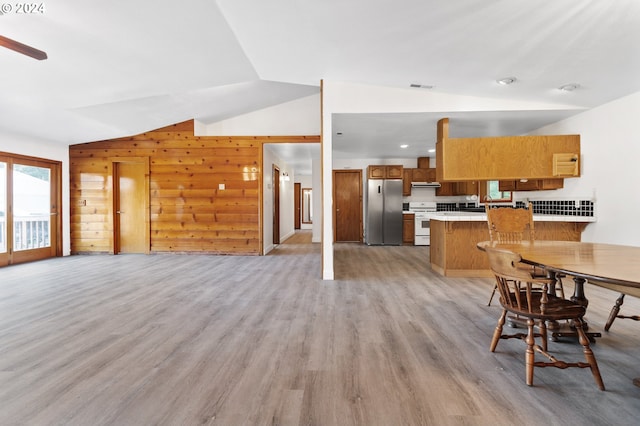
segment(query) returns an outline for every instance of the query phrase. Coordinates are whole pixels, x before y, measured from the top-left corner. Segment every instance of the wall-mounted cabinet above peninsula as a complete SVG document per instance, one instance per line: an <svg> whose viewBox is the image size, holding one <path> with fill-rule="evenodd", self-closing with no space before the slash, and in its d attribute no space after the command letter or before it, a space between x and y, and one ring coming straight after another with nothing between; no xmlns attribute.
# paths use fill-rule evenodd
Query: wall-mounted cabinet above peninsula
<svg viewBox="0 0 640 426"><path fill-rule="evenodd" d="M438 121L436 151L436 177L439 182L456 181L497 180L504 181L526 179L530 180L541 179L555 179L569 177L579 177L580 135L545 135L469 138L449 138L448 117Z"/></svg>

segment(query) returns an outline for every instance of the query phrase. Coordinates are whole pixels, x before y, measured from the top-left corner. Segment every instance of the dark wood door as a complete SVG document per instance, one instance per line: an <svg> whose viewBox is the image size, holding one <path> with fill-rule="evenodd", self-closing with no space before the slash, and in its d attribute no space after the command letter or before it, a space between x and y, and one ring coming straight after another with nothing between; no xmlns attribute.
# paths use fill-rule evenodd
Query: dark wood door
<svg viewBox="0 0 640 426"><path fill-rule="evenodd" d="M301 183L294 183L294 229L301 229Z"/></svg>
<svg viewBox="0 0 640 426"><path fill-rule="evenodd" d="M333 170L333 177L334 220L335 226L334 240L337 242L362 242L363 226L363 199L362 176L362 170Z"/></svg>

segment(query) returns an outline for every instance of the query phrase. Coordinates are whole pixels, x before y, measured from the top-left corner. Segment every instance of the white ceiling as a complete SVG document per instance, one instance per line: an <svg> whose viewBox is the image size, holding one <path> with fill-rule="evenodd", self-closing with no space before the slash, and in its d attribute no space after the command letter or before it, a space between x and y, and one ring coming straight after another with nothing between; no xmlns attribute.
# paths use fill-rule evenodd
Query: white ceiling
<svg viewBox="0 0 640 426"><path fill-rule="evenodd" d="M456 0L306 0L194 0L186 2L163 0L112 1L60 0L45 3L45 13L20 14L7 10L0 18L0 34L46 51L50 59L39 61L0 48L0 130L30 135L65 145L133 134L193 118L210 123L318 93L320 79L404 88L413 83L434 86L433 92L553 105L562 109L548 111L449 113L452 136L481 136L487 134L520 134L640 90L640 3L636 0ZM334 137L335 154L385 158L394 154L383 150L402 141L412 144L431 143L435 135L435 121L444 114L336 115L333 128L342 130L345 138ZM515 75L517 82L509 86L498 85L495 79ZM581 86L573 92L562 92L557 88L571 82Z"/></svg>

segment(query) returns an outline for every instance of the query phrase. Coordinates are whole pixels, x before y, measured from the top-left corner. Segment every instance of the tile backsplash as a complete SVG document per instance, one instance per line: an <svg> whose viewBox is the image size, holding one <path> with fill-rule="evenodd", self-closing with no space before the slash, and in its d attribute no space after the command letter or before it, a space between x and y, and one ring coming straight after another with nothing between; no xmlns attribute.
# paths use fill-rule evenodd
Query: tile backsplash
<svg viewBox="0 0 640 426"><path fill-rule="evenodd" d="M544 214L570 216L577 216L594 217L594 202L590 200L577 200L573 199L571 200L531 200L534 212L537 214ZM524 202L517 202L516 205L526 206Z"/></svg>
<svg viewBox="0 0 640 426"><path fill-rule="evenodd" d="M543 214L567 216L575 216L594 217L594 202L591 200L580 200L572 199L570 200L530 200L533 207L534 214ZM474 208L476 209L479 207L474 203L437 203L437 211L457 211ZM519 208L524 208L528 203L521 201L516 201L515 206ZM481 204L480 208L484 207Z"/></svg>

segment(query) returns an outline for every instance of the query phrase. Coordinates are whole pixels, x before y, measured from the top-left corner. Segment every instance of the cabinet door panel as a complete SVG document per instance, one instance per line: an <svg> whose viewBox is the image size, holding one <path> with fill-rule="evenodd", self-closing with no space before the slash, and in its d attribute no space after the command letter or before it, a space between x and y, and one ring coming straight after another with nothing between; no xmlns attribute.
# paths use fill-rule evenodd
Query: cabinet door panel
<svg viewBox="0 0 640 426"><path fill-rule="evenodd" d="M391 166L386 166L386 178L391 179L401 179L403 176L403 166L399 165L389 165Z"/></svg>

